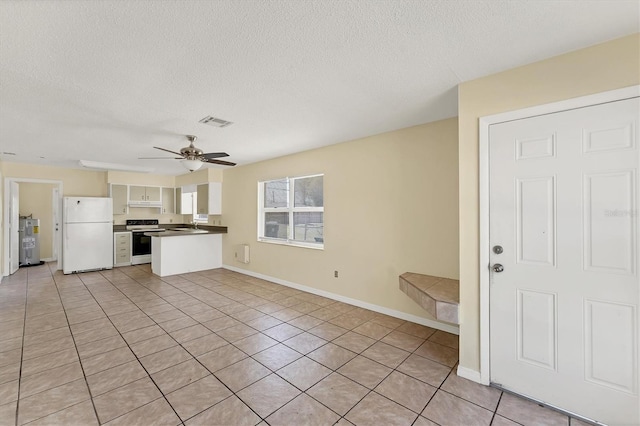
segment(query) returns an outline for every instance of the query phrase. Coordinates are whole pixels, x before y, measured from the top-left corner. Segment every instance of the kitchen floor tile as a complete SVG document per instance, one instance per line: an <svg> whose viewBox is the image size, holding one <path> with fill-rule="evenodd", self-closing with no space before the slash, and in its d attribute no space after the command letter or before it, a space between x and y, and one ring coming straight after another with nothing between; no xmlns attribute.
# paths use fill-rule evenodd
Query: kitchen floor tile
<svg viewBox="0 0 640 426"><path fill-rule="evenodd" d="M265 418L296 397L301 392L275 374L271 374L237 393L238 397L262 418Z"/></svg>
<svg viewBox="0 0 640 426"><path fill-rule="evenodd" d="M174 346L177 346L178 344L169 334L164 334L159 336L148 339L141 342L136 343L130 346L135 355L139 358L167 349Z"/></svg>
<svg viewBox="0 0 640 426"><path fill-rule="evenodd" d="M97 414L101 423L105 423L146 404L162 396L150 378L146 377L128 384L96 397L93 399Z"/></svg>
<svg viewBox="0 0 640 426"><path fill-rule="evenodd" d="M333 340L332 343L336 344L349 350L356 353L360 353L366 349L374 343L375 343L375 340L365 336L353 332L349 332Z"/></svg>
<svg viewBox="0 0 640 426"><path fill-rule="evenodd" d="M31 396L20 400L20 405L18 413L18 426L57 412L64 409L77 404L90 398L89 392L84 379L80 379L63 385Z"/></svg>
<svg viewBox="0 0 640 426"><path fill-rule="evenodd" d="M82 369L79 362L75 362L40 372L26 377L22 377L20 381L20 397L24 398L49 389L80 379L84 377ZM10 401L2 401L1 395L0 391L0 404ZM0 385L0 388L5 385Z"/></svg>
<svg viewBox="0 0 640 426"><path fill-rule="evenodd" d="M66 425L99 426L93 405L90 400L86 400L77 404L29 423L29 426L43 426Z"/></svg>
<svg viewBox="0 0 640 426"><path fill-rule="evenodd" d="M367 388L337 373L333 373L309 389L305 392L340 415L344 415L364 397L369 391Z"/></svg>
<svg viewBox="0 0 640 426"><path fill-rule="evenodd" d="M146 327L142 328L121 334L125 341L130 345L155 337L160 336L166 334L166 333L162 328L157 325L153 325Z"/></svg>
<svg viewBox="0 0 640 426"><path fill-rule="evenodd" d="M305 391L328 375L333 372L331 370L316 362L306 357L303 357L277 371L277 374L302 391Z"/></svg>
<svg viewBox="0 0 640 426"><path fill-rule="evenodd" d="M374 389L376 392L409 409L420 414L435 393L437 389L416 379L399 372L394 371Z"/></svg>
<svg viewBox="0 0 640 426"><path fill-rule="evenodd" d="M383 425L396 425L400 426L407 425L411 425L418 416L417 414L381 396L374 392L371 392L350 411L349 411L345 417L356 426L365 426L373 423Z"/></svg>
<svg viewBox="0 0 640 426"><path fill-rule="evenodd" d="M502 392L498 389L476 383L458 376L454 370L449 375L441 388L442 389L461 398L474 403L492 411L496 410Z"/></svg>
<svg viewBox="0 0 640 426"><path fill-rule="evenodd" d="M410 353L390 345L381 342L377 342L361 353L361 355L378 362L379 363L391 368L395 368L403 362L410 354Z"/></svg>
<svg viewBox="0 0 640 426"><path fill-rule="evenodd" d="M246 337L256 334L257 332L256 330L246 325L242 324L238 324L238 325L215 332L221 337L231 343L233 343Z"/></svg>
<svg viewBox="0 0 640 426"><path fill-rule="evenodd" d="M423 342L424 344L424 339L407 334L400 331L393 331L387 335L380 341L391 345L409 352L414 352Z"/></svg>
<svg viewBox="0 0 640 426"><path fill-rule="evenodd" d="M439 387L452 370L443 365L417 355L411 355L396 369L399 371L429 384L435 387Z"/></svg>
<svg viewBox="0 0 640 426"><path fill-rule="evenodd" d="M142 426L151 425L174 426L180 425L181 421L165 398L159 398L155 400L131 411L108 422L104 425L113 426Z"/></svg>
<svg viewBox="0 0 640 426"><path fill-rule="evenodd" d="M300 353L282 344L278 344L258 353L251 357L273 371L275 371L294 361L302 356Z"/></svg>
<svg viewBox="0 0 640 426"><path fill-rule="evenodd" d="M235 342L234 341L234 346L240 349L247 354L252 355L268 348L277 344L279 342L261 333L258 333Z"/></svg>
<svg viewBox="0 0 640 426"><path fill-rule="evenodd" d="M179 389L167 395L166 398L182 420L184 421L214 405L231 395L231 392L217 379L213 375L208 375L202 379Z"/></svg>
<svg viewBox="0 0 640 426"><path fill-rule="evenodd" d="M263 331L264 334L280 342L284 341L299 334L303 333L303 330L286 323L281 324Z"/></svg>
<svg viewBox="0 0 640 426"><path fill-rule="evenodd" d="M142 378L147 377L147 374L138 361L134 360L86 377L87 382L91 391L93 397L97 396Z"/></svg>
<svg viewBox="0 0 640 426"><path fill-rule="evenodd" d="M65 350L64 350L36 358L29 359L22 362L22 370L21 375L24 377L56 367L68 364L78 360L78 354L75 348L70 348ZM11 365L18 367L18 372L20 369L20 363ZM3 374L1 370L5 367L0 367L0 378ZM4 381L0 380L0 384Z"/></svg>
<svg viewBox="0 0 640 426"><path fill-rule="evenodd" d="M317 326L308 330L310 333L322 338L328 341L330 341L344 334L350 330L348 330L343 328L332 324L327 322Z"/></svg>
<svg viewBox="0 0 640 426"><path fill-rule="evenodd" d="M247 357L247 355L232 345L227 345L206 353L197 357L197 358L209 371L213 373L239 361Z"/></svg>
<svg viewBox="0 0 640 426"><path fill-rule="evenodd" d="M17 400L18 396L19 380L14 380L0 385L0 405L4 405Z"/></svg>
<svg viewBox="0 0 640 426"><path fill-rule="evenodd" d="M498 406L496 413L508 419L524 425L544 424L549 426L554 425L563 426L568 425L568 416L539 405L535 403L504 392Z"/></svg>
<svg viewBox="0 0 640 426"><path fill-rule="evenodd" d="M307 354L308 357L333 370L337 369L358 355L357 354L332 343L329 343Z"/></svg>
<svg viewBox="0 0 640 426"><path fill-rule="evenodd" d="M430 336L428 340L439 344L445 346L455 349L459 349L459 340L458 336L450 333L447 333L439 330Z"/></svg>
<svg viewBox="0 0 640 426"><path fill-rule="evenodd" d="M209 371L193 358L189 360L152 374L151 377L160 389L165 395L196 381L210 374Z"/></svg>
<svg viewBox="0 0 640 426"><path fill-rule="evenodd" d="M353 329L354 332L364 335L373 339L378 340L389 334L393 330L388 328L372 322L367 322Z"/></svg>
<svg viewBox="0 0 640 426"><path fill-rule="evenodd" d="M204 354L220 347L228 345L228 342L218 336L214 333L210 333L210 334L181 344L189 353L194 356L198 356Z"/></svg>
<svg viewBox="0 0 640 426"><path fill-rule="evenodd" d="M251 384L272 373L270 370L251 358L246 358L238 362L220 370L215 373L216 377L234 392L237 392Z"/></svg>
<svg viewBox="0 0 640 426"><path fill-rule="evenodd" d="M293 400L285 405L265 419L272 426L288 426L293 424L298 425L333 425L339 420L340 416L305 394L301 394Z"/></svg>
<svg viewBox="0 0 640 426"><path fill-rule="evenodd" d="M451 425L471 424L478 425L490 425L493 413L476 405L441 390L436 393L422 413L422 416L444 426Z"/></svg>
<svg viewBox="0 0 640 426"><path fill-rule="evenodd" d="M450 367L455 366L458 361L458 350L426 340L414 353L416 354L440 363Z"/></svg>
<svg viewBox="0 0 640 426"><path fill-rule="evenodd" d="M387 376L391 373L392 369L370 360L362 356L357 356L339 369L338 372L343 375L353 380L370 389L374 388Z"/></svg>
<svg viewBox="0 0 640 426"><path fill-rule="evenodd" d="M234 395L233 395L195 416L185 422L185 426L202 426L223 425L246 426L253 426L259 423L260 419L250 408Z"/></svg>
<svg viewBox="0 0 640 426"><path fill-rule="evenodd" d="M85 375L91 375L125 363L131 361L135 360L135 356L128 347L124 347L83 359L81 360Z"/></svg>
<svg viewBox="0 0 640 426"><path fill-rule="evenodd" d="M174 346L174 347L146 356L140 359L140 361L150 375L151 374L193 358L186 350L179 346Z"/></svg>
<svg viewBox="0 0 640 426"><path fill-rule="evenodd" d="M303 332L283 342L287 346L303 354L306 354L322 346L327 343L327 341L311 334L307 332Z"/></svg>

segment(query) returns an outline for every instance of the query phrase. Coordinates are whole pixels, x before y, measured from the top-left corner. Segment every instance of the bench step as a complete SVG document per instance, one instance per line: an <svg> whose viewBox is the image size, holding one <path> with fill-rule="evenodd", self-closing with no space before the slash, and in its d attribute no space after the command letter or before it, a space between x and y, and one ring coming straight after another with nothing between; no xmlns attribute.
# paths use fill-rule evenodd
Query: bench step
<svg viewBox="0 0 640 426"><path fill-rule="evenodd" d="M459 281L445 278L421 274L407 272L399 276L399 288L413 300L438 320L455 324L459 324Z"/></svg>

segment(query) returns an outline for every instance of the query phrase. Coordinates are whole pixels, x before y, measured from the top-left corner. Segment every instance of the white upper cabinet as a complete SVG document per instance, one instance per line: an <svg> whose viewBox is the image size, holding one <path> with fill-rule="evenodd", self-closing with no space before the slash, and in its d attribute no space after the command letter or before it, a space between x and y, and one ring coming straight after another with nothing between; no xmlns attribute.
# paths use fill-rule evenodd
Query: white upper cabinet
<svg viewBox="0 0 640 426"><path fill-rule="evenodd" d="M128 188L127 185L111 184L110 187L110 195L113 201L113 214L127 214L127 192Z"/></svg>
<svg viewBox="0 0 640 426"><path fill-rule="evenodd" d="M222 192L222 184L219 182L210 182L207 184L200 184L197 188L197 214L219 215L222 214L221 198Z"/></svg>
<svg viewBox="0 0 640 426"><path fill-rule="evenodd" d="M142 186L138 186L130 185L129 188L129 202L138 202L142 201L153 202L161 202L161 187Z"/></svg>

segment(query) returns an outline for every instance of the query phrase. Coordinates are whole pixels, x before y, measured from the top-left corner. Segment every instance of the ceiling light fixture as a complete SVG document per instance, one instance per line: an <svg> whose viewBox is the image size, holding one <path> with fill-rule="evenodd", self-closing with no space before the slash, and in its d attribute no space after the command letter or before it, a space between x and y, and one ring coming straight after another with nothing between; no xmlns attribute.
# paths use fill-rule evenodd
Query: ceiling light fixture
<svg viewBox="0 0 640 426"><path fill-rule="evenodd" d="M181 161L181 163L185 168L191 172L200 169L203 164L203 162L197 159L185 159Z"/></svg>
<svg viewBox="0 0 640 426"><path fill-rule="evenodd" d="M126 171L131 172L150 173L156 169L152 168L149 168L134 166L112 163L99 162L84 160L79 160L79 165L85 168L102 170L117 171Z"/></svg>

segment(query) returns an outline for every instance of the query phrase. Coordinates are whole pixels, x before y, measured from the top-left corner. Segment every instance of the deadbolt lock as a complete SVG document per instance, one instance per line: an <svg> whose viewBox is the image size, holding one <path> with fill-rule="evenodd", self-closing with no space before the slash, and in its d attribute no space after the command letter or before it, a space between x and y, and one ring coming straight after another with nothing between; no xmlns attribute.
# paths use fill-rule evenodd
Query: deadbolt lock
<svg viewBox="0 0 640 426"><path fill-rule="evenodd" d="M499 245L497 245L493 247L493 251L495 254L499 254L503 253L503 247Z"/></svg>

